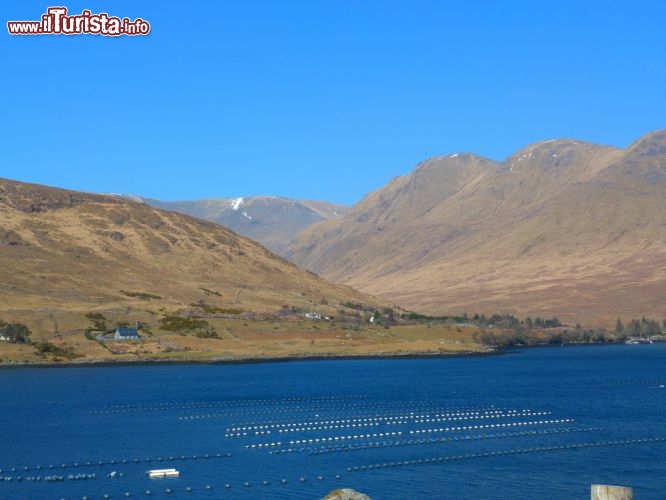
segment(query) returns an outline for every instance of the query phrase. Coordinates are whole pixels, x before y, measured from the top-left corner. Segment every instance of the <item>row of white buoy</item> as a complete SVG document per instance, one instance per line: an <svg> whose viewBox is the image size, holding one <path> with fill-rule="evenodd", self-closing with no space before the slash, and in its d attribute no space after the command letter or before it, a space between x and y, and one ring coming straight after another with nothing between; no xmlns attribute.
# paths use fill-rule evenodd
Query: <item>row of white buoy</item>
<svg viewBox="0 0 666 500"><path fill-rule="evenodd" d="M569 444L505 450L449 456L391 462L358 466L348 467L347 471L352 472L395 467L421 465L453 461L511 455L536 453L554 451L622 445L639 444L663 441L666 441L665 437L657 437L653 438L645 438L621 440Z"/></svg>
<svg viewBox="0 0 666 500"><path fill-rule="evenodd" d="M485 415L461 417L425 418L417 417L413 419L409 419L402 417L390 417L376 418L352 419L353 423L341 425L336 424L340 421L335 421L336 425L320 425L300 427L296 427L285 429L279 429L278 433L298 432L318 430L326 430L342 428L365 427L383 425L401 425L413 423L429 423L451 421L463 421L480 419L501 418L511 418L529 416L542 416L549 415L551 412L536 412L534 413L525 413L514 415L503 414L493 415ZM255 435L270 434L270 431L255 431ZM355 423L361 421L360 423Z"/></svg>
<svg viewBox="0 0 666 500"><path fill-rule="evenodd" d="M543 416L550 415L552 412L524 412L522 413L503 413L488 415L484 415L461 417L443 417L437 416L429 418L423 418L419 420L414 420L415 423L424 423L448 421L457 421L472 420L487 419L510 418L518 418L528 416Z"/></svg>
<svg viewBox="0 0 666 500"><path fill-rule="evenodd" d="M588 427L578 429L572 428L531 430L518 432L502 433L496 433L476 435L452 436L422 439L400 440L376 443L356 443L343 446L321 448L307 450L310 455L328 454L338 452L356 451L369 449L390 447L420 445L435 444L474 440L480 440L521 437L530 437L544 435L549 435L570 433L593 432L601 431L599 428ZM283 453L288 450L277 450L272 453Z"/></svg>
<svg viewBox="0 0 666 500"><path fill-rule="evenodd" d="M64 476L55 475L43 476L29 476L25 477L19 476L0 476L0 481L13 481L15 480L19 482L23 481L32 482L58 482L67 480L72 481L89 480L93 480L97 478L97 476L94 472L90 474L80 474Z"/></svg>
<svg viewBox="0 0 666 500"><path fill-rule="evenodd" d="M439 438L388 441L351 444L333 447L311 448L307 449L303 448L290 448L271 451L271 454L302 452L306 451L309 455L324 454L328 454L337 452L354 451L379 448L444 443L450 442L474 440L481 440L510 437L531 436L541 434L555 434L563 432L588 432L600 429L572 429L567 431L557 430L531 431L527 431L520 433L496 433L477 435L456 436Z"/></svg>
<svg viewBox="0 0 666 500"><path fill-rule="evenodd" d="M148 489L143 492L144 496L145 495L150 497L154 492ZM191 493L196 490L188 486L184 488L185 492ZM163 493L169 494L174 493L174 490L171 488L166 488ZM132 492L127 491L122 495L127 498L128 498L133 496ZM110 495L106 493L102 495L103 500L111 499ZM209 491L213 489L211 485L205 485L204 488L205 490ZM83 496L81 500L91 500L91 498L87 496Z"/></svg>
<svg viewBox="0 0 666 500"><path fill-rule="evenodd" d="M388 403L386 402L368 402L340 404L327 403L323 405L312 406L300 405L279 407L261 408L250 408L236 412L238 413L245 412L251 414L274 413L272 414L287 413L302 413L319 412L325 410L329 411L342 410L357 409L369 411L393 408L418 407L434 407L434 403L430 402L405 402L401 401Z"/></svg>
<svg viewBox="0 0 666 500"><path fill-rule="evenodd" d="M271 430L277 429L279 433L327 430L346 428L374 426L383 424L392 425L398 425L410 423L424 423L486 419L512 418L530 416L546 416L551 412L534 412L530 410L514 411L498 411L487 414L476 413L463 415L446 413L432 415L428 414L414 414L372 417L363 417L295 422L281 423L264 423L256 425L248 425L228 428L225 437L246 437L250 435L257 436L271 434Z"/></svg>
<svg viewBox="0 0 666 500"><path fill-rule="evenodd" d="M248 481L244 481L240 484L244 487L248 488L254 486L254 483ZM283 478L278 481L281 485L289 484L290 480ZM263 486L269 486L272 484L269 480L264 480L259 483ZM308 482L306 477L302 476L298 478L298 483L304 483ZM231 483L225 483L224 485L225 489L231 489L235 486ZM319 475L315 477L317 481L324 481L325 479L323 475ZM336 480L340 480L342 476L338 475L334 475Z"/></svg>
<svg viewBox="0 0 666 500"><path fill-rule="evenodd" d="M297 427L286 429L281 429L277 432L282 433L292 433L308 431L319 430L328 430L345 428L370 427L384 425L380 422L364 422L362 423L332 424L308 427Z"/></svg>
<svg viewBox="0 0 666 500"><path fill-rule="evenodd" d="M666 382L662 381L650 380L634 380L630 381L622 381L608 382L602 385L609 387L616 386L641 385L662 385L666 383Z"/></svg>
<svg viewBox="0 0 666 500"><path fill-rule="evenodd" d="M409 433L414 434L436 432L447 432L490 428L503 427L509 427L527 425L533 425L556 424L572 422L574 419L553 419L551 420L538 420L522 422L510 422L491 424L484 424L453 427L448 427L436 429L424 429L410 430ZM382 424L382 418L370 418L368 422L334 425L326 425L310 426L313 422L302 423L303 427L284 429L285 432L297 432L327 430L331 430L347 428L362 428L380 425ZM246 437L250 435L258 436L259 435L271 434L270 430L255 431L251 432L252 427L239 427L243 432L229 433L225 434L225 437ZM428 423L446 421L441 419L429 419ZM301 441L290 441L290 443L297 442L312 442L312 440L305 440ZM372 435L374 438L377 434Z"/></svg>
<svg viewBox="0 0 666 500"><path fill-rule="evenodd" d="M468 426L451 427L432 429L410 430L409 434L433 433L442 432L448 432L472 430L495 428L536 425L557 424L574 422L574 419L556 419L552 420L546 420L522 422L513 422L493 424L488 424Z"/></svg>
<svg viewBox="0 0 666 500"><path fill-rule="evenodd" d="M10 472L14 473L20 470L27 472L33 470L37 471L48 470L79 468L88 467L93 467L107 465L123 465L145 463L169 461L178 461L208 459L219 459L232 457L232 453L227 452L223 453L216 453L197 455L186 455L151 458L142 458L101 460L81 462L75 462L71 464L65 463L58 465L51 464L46 467L39 465L33 467L25 466L21 468L13 467L5 469L0 469L0 475L4 472Z"/></svg>
<svg viewBox="0 0 666 500"><path fill-rule="evenodd" d="M366 411L371 412L378 409L433 406L430 402L399 402L397 403L368 403L348 405L322 406L307 408L299 406L291 407L287 406L283 408L257 409L243 413L252 416L258 416L263 415L272 416L293 414L300 413L337 413L344 410ZM231 412L219 413L203 413L183 415L179 416L178 419L188 421L210 419L233 418L240 416L240 412L229 413ZM449 409L451 412L455 410L458 414L463 411L479 413L479 411L492 412L488 408L496 408L495 407L464 407ZM425 408L421 408L421 411L442 411L441 409Z"/></svg>
<svg viewBox="0 0 666 500"><path fill-rule="evenodd" d="M359 409L369 411L377 410L413 408L419 408L421 412L428 408L435 408L437 404L431 401L407 401L385 402L371 402L367 402L338 405L317 406L309 407L301 406L267 409L276 413L281 412L316 412L322 409L335 410ZM490 406L480 407L478 406L468 406L464 407L449 408L449 411L492 411L497 408Z"/></svg>
<svg viewBox="0 0 666 500"><path fill-rule="evenodd" d="M269 443L261 443L249 445L245 445L245 449L249 449L260 448L258 449L264 448L277 447L282 446L282 442L273 442Z"/></svg>
<svg viewBox="0 0 666 500"><path fill-rule="evenodd" d="M240 486L244 488L251 488L255 486L260 486L267 487L273 485L272 481L264 480L258 483L254 483L250 481L244 481L240 484L224 483L224 488L230 490ZM180 490L175 490L172 488L166 488L163 492L167 494L175 493L178 491L183 491L189 493L197 493L198 489L188 486ZM302 484L309 483L308 478L301 476L295 482ZM276 484L285 485L290 483L289 479L283 478L276 482ZM141 495L151 496L154 492L154 491L148 489L138 494ZM209 485L205 485L202 489L208 492L213 490L213 486ZM314 478L315 480L320 482L325 480L325 476L319 475ZM124 497L128 498L133 496L133 492L127 491L123 493ZM111 499L110 495L106 493L102 495L103 500ZM338 481L342 479L341 475L338 474L333 477ZM91 497L84 495L81 500L91 500Z"/></svg>
<svg viewBox="0 0 666 500"><path fill-rule="evenodd" d="M361 395L353 395L351 396L327 396L295 397L275 399L259 399L237 400L173 402L150 404L130 404L110 405L98 410L91 411L90 414L99 414L133 412L177 410L184 410L202 408L210 408L229 407L233 408L244 407L249 407L261 405L278 405L308 403L321 403L340 402L367 399L367 396Z"/></svg>
<svg viewBox="0 0 666 500"><path fill-rule="evenodd" d="M547 414L546 412L540 413L535 413L530 410L509 410L505 412L497 411L489 412L482 416L480 412L467 412L437 413L431 416L431 414L416 414L413 412L406 414L402 414L389 416L359 417L303 422L277 423L267 423L234 427L227 429L228 432L232 432L244 430L255 430L283 428L306 425L310 426L315 425L322 425L348 423L355 423L371 421L388 421L414 419L437 418L450 418L454 419L477 418L492 418L502 416L506 417L524 415L536 415Z"/></svg>
<svg viewBox="0 0 666 500"><path fill-rule="evenodd" d="M363 439L382 438L392 436L402 436L404 432L398 431L396 432L392 432L380 433L351 435L309 439L297 440L293 440L289 441L289 445L309 444L330 442Z"/></svg>
<svg viewBox="0 0 666 500"><path fill-rule="evenodd" d="M305 427L297 427L289 429L280 429L277 433L291 433L311 431L328 430L351 428L363 428L383 425L380 423L371 422L367 423L332 425ZM273 431L267 430L268 431L241 432L225 434L225 437L240 437L253 436L270 435Z"/></svg>
<svg viewBox="0 0 666 500"><path fill-rule="evenodd" d="M280 398L238 399L211 401L191 401L169 402L138 404L122 404L108 405L103 409L124 409L161 408L166 407L168 408L181 407L219 405L236 406L242 406L262 404L275 404L329 401L345 401L352 400L367 399L368 395L349 395L345 396L300 396Z"/></svg>
<svg viewBox="0 0 666 500"><path fill-rule="evenodd" d="M358 422L372 420L388 419L389 420L423 418L431 418L431 413L417 413L411 411L407 413L400 413L396 415L386 415L358 416L350 418L335 419L307 422L308 425ZM453 411L449 410L443 413L435 413L432 417L457 417L478 416L483 412L477 411ZM517 414L519 410L507 410L504 412L500 410L488 410L482 413L487 415L506 413ZM271 425L265 426L269 428L286 427L297 425L301 423L276 423ZM262 424L249 428L261 429ZM531 412L531 410L521 410L523 413L527 412ZM232 428L228 430L240 430L240 428ZM440 409L436 411L444 411Z"/></svg>
<svg viewBox="0 0 666 500"><path fill-rule="evenodd" d="M308 413L309 414L336 413L352 410L357 411L365 411L372 412L373 409L358 405L343 407L338 406L326 407L316 407L305 410L298 407L293 408L287 407L268 410L257 410L249 412L236 412L232 413L228 412L222 413L218 412L214 413L202 413L182 415L178 416L178 420L193 420L238 418L247 416L258 417L263 415L268 416L284 416Z"/></svg>

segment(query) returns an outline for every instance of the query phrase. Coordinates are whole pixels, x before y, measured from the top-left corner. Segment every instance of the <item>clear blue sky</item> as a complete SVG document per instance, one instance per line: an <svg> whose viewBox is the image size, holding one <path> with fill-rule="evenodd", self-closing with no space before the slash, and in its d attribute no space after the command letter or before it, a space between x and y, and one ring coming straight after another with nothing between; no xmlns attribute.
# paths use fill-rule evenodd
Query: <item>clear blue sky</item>
<svg viewBox="0 0 666 500"><path fill-rule="evenodd" d="M2 112L0 124L0 177L87 191L130 193L166 200L265 195L324 200L350 204L430 156L469 151L498 160L536 140L567 137L624 147L649 131L666 127L666 1L473 1L303 0L185 2L77 1L63 2L73 14L86 9L132 19L140 17L152 23L151 34L137 37L63 36L9 36L5 23L9 20L38 20L52 3L28 0L1 3L3 33L0 42Z"/></svg>

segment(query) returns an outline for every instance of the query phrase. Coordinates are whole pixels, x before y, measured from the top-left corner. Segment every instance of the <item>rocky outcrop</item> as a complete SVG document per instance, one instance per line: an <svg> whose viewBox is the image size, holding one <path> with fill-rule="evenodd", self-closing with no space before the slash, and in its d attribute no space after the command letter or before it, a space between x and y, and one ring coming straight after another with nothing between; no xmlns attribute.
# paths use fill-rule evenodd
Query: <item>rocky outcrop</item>
<svg viewBox="0 0 666 500"><path fill-rule="evenodd" d="M368 495L359 492L350 488L343 488L341 489L332 491L324 497L324 500L370 500L370 497Z"/></svg>
<svg viewBox="0 0 666 500"><path fill-rule="evenodd" d="M371 500L370 497L353 489L348 488L344 488L335 490L328 494L323 500Z"/></svg>

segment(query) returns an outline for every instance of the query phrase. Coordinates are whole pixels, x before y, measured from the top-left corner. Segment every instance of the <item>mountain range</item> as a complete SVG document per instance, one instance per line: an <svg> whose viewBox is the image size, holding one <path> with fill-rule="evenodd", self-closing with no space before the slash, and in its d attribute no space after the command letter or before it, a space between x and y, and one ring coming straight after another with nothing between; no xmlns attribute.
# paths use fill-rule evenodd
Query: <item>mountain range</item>
<svg viewBox="0 0 666 500"><path fill-rule="evenodd" d="M131 196L89 194L0 179L0 292L5 310L89 309L98 306L128 308L172 309L207 300L224 307L241 302L245 310L274 311L287 304L308 308L308 304L373 303L390 303L427 314L444 315L506 313L547 317L556 315L568 322L612 326L616 317L666 317L666 130L646 135L624 149L569 139L548 140L529 145L501 162L462 152L428 159L348 208L330 203L274 197L256 197L169 202ZM301 267L323 276L303 271L248 238L252 238Z"/></svg>
<svg viewBox="0 0 666 500"><path fill-rule="evenodd" d="M435 314L510 312L521 315L556 315L568 321L611 324L618 317L666 315L666 131L652 132L624 149L571 140L549 140L532 144L500 163L471 154L454 154L425 160L410 173L396 178L336 217L308 227L293 240L284 256L292 261L327 278L385 298L409 309Z"/></svg>

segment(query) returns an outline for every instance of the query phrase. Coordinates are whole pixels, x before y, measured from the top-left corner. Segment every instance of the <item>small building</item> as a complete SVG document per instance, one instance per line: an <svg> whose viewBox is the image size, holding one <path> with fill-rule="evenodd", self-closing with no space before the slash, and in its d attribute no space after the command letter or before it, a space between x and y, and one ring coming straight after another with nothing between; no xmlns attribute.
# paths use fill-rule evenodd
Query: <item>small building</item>
<svg viewBox="0 0 666 500"><path fill-rule="evenodd" d="M139 339L139 335L137 329L132 327L118 327L115 332L113 338L116 340L135 340Z"/></svg>

